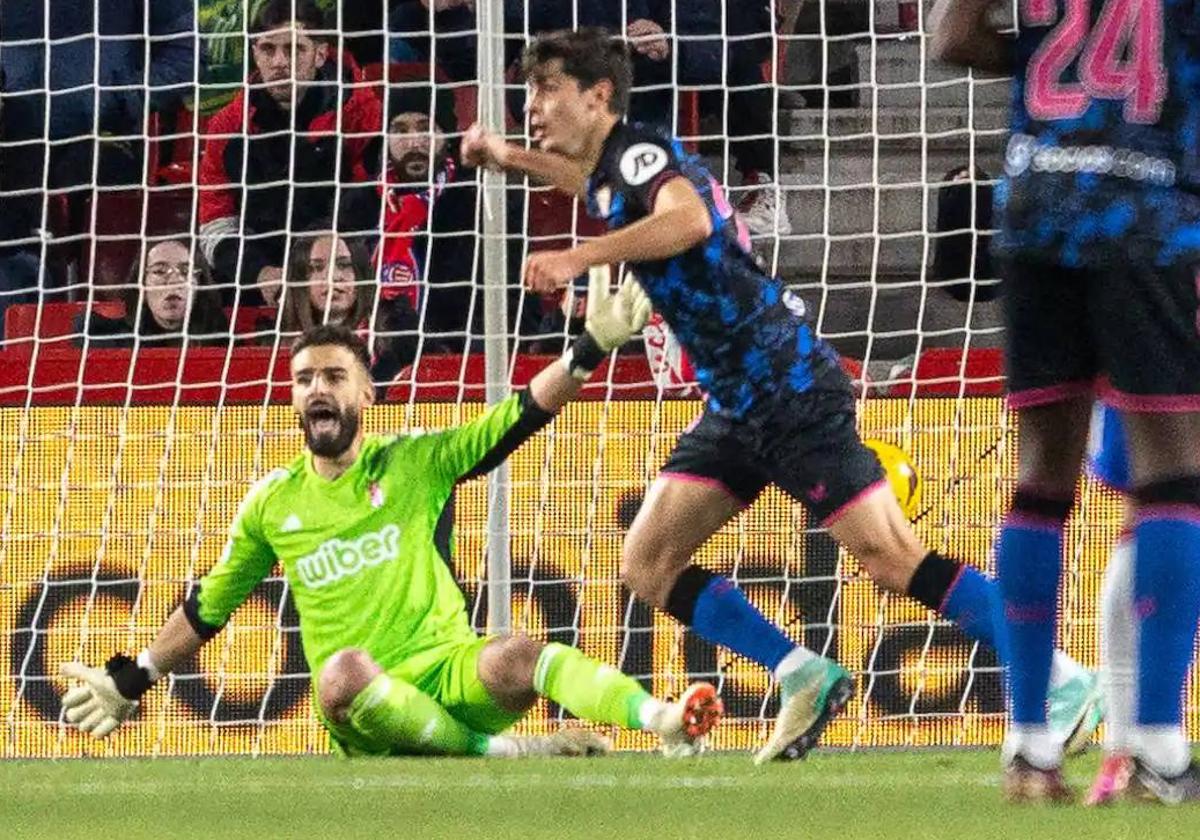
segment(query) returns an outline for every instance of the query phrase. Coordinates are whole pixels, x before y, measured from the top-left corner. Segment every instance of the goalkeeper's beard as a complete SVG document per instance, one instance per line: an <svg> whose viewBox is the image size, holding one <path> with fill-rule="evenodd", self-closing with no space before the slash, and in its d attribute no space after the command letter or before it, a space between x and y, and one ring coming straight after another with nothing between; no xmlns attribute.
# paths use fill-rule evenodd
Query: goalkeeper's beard
<svg viewBox="0 0 1200 840"><path fill-rule="evenodd" d="M305 436L307 446L314 455L325 458L337 458L348 450L356 438L359 426L359 412L350 407L338 412L337 432L333 434L313 432L312 422L306 415L300 415L299 422Z"/></svg>

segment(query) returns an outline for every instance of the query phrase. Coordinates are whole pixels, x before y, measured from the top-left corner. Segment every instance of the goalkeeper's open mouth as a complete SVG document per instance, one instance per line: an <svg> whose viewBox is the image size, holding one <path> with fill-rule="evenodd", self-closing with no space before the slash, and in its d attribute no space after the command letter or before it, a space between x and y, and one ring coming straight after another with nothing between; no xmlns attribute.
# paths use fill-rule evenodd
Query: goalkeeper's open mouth
<svg viewBox="0 0 1200 840"><path fill-rule="evenodd" d="M333 405L326 403L316 403L308 406L305 411L304 417L310 435L315 437L320 436L336 437L341 428L341 414Z"/></svg>

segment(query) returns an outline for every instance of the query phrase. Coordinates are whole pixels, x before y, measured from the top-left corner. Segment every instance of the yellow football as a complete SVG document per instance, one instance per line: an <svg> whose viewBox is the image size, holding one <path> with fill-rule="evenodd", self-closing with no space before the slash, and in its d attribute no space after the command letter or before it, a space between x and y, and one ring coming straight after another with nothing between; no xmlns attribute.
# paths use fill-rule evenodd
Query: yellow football
<svg viewBox="0 0 1200 840"><path fill-rule="evenodd" d="M922 484L920 476L908 453L895 445L876 439L864 440L865 445L876 454L884 470L892 490L903 512L911 521L921 512L921 496Z"/></svg>

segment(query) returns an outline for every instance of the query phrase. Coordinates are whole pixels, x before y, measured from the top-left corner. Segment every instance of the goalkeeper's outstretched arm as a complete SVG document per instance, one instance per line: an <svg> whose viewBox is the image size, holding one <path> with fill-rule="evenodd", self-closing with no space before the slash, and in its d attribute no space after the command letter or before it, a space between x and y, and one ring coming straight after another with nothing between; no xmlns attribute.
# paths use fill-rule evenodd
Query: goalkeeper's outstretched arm
<svg viewBox="0 0 1200 840"><path fill-rule="evenodd" d="M247 494L230 527L230 534L220 559L193 589L187 601L173 612L158 633L153 643L134 658L122 653L112 656L102 669L79 662L66 663L62 668L63 675L80 681L63 698L62 704L67 721L97 738L104 738L133 714L141 697L164 675L176 669L193 655L224 626L230 616L274 566L276 558L261 529L261 505L276 480L286 473L278 469L257 482Z"/></svg>

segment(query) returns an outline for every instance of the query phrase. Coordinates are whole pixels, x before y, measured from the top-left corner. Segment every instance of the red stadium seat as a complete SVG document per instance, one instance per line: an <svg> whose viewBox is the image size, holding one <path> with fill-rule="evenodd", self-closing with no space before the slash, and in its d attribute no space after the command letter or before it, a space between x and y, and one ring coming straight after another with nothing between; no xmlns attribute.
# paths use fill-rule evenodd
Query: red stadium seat
<svg viewBox="0 0 1200 840"><path fill-rule="evenodd" d="M88 306L84 301L67 303L17 304L8 307L5 313L3 336L8 349L20 349L28 355L34 346L35 327L38 341L45 342L43 348L64 346L64 342L53 340L75 335L74 321ZM231 319L234 336L251 336L256 333L269 333L275 329L277 309L270 307L243 307L225 309L226 316ZM110 318L119 317L124 314L124 303L120 300L102 300L93 302L93 312ZM42 317L38 322L39 309Z"/></svg>
<svg viewBox="0 0 1200 840"><path fill-rule="evenodd" d="M74 319L87 308L86 302L66 302L62 303L28 304L15 304L6 309L4 323L4 338L6 343L21 339L31 339L26 342L31 347L34 335L39 339L49 339L69 335L74 332ZM118 317L124 313L124 302L117 300L95 301L93 311L106 317ZM39 309L42 314L38 321Z"/></svg>
<svg viewBox="0 0 1200 840"><path fill-rule="evenodd" d="M912 381L902 381L892 386L887 393L891 396L901 397L918 396L970 396L999 395L1004 393L1004 371L1002 350L995 348L977 348L966 351L962 348L930 348L921 353L912 372Z"/></svg>
<svg viewBox="0 0 1200 840"><path fill-rule="evenodd" d="M37 356L31 369L28 358L14 359L11 350L0 351L0 406L24 405L29 398L34 405L109 404L169 404L216 405L220 403L260 403L268 399L281 404L290 398L289 353L269 347L238 347L231 350L218 347L191 348L185 352L177 348L142 348L136 353L126 349L94 349L85 354L76 348L59 346Z"/></svg>

